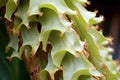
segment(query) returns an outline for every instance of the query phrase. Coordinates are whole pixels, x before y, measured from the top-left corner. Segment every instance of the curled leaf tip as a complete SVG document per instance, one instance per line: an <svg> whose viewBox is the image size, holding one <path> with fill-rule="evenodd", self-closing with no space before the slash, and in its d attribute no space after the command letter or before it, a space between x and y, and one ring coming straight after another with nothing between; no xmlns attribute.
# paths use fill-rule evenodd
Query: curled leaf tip
<svg viewBox="0 0 120 80"><path fill-rule="evenodd" d="M19 1L19 0L14 0L14 2L17 6Z"/></svg>
<svg viewBox="0 0 120 80"><path fill-rule="evenodd" d="M42 16L43 16L43 12L41 12L37 15Z"/></svg>
<svg viewBox="0 0 120 80"><path fill-rule="evenodd" d="M98 12L98 10L93 11L95 12L96 15Z"/></svg>
<svg viewBox="0 0 120 80"><path fill-rule="evenodd" d="M113 44L113 37L106 37L107 41L111 44Z"/></svg>
<svg viewBox="0 0 120 80"><path fill-rule="evenodd" d="M10 18L8 18L6 17L9 22L13 22L14 21Z"/></svg>
<svg viewBox="0 0 120 80"><path fill-rule="evenodd" d="M31 27L27 24L26 23L26 28L29 29L31 29Z"/></svg>
<svg viewBox="0 0 120 80"><path fill-rule="evenodd" d="M7 60L12 61L12 58L10 57L6 57Z"/></svg>

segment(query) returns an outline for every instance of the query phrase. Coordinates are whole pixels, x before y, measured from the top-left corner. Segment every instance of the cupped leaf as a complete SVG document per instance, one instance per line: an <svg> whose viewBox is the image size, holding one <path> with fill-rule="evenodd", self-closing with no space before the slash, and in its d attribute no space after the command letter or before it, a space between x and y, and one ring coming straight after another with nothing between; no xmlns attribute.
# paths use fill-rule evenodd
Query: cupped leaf
<svg viewBox="0 0 120 80"><path fill-rule="evenodd" d="M90 19L89 20L90 25L93 25L101 22L102 20L103 22L103 16L99 16L101 17L94 17Z"/></svg>
<svg viewBox="0 0 120 80"><path fill-rule="evenodd" d="M65 33L61 35L61 33L57 31L53 31L51 34L50 38L50 42L52 46L51 54L52 56L53 63L58 67L59 67L66 53L67 52L68 52L77 57L79 56L79 52L82 52L83 48L84 42L80 41L80 40L74 31L66 32Z"/></svg>
<svg viewBox="0 0 120 80"><path fill-rule="evenodd" d="M96 17L96 12L92 12L85 9L82 5L77 2L73 2L74 5L78 10L81 16L84 20L86 23L87 24L91 25L96 24L102 21L103 19L103 17Z"/></svg>
<svg viewBox="0 0 120 80"><path fill-rule="evenodd" d="M110 67L106 65L106 63L102 58L102 56L99 52L99 47L95 44L94 39L93 40L91 35L90 35L88 36L87 37L88 44L88 48L90 55L89 60L93 63L98 70L103 73L105 72L106 76L106 79L109 80L114 80L112 79L117 80L116 74L114 74L110 71L108 67ZM98 63L101 62L100 64ZM92 48L91 46L92 44Z"/></svg>
<svg viewBox="0 0 120 80"><path fill-rule="evenodd" d="M29 57L35 54L40 44L39 37L38 36L40 35L37 28L37 23L35 22L36 23L32 23L30 24L31 28L32 29L26 29L26 27L24 26L21 27L21 33L23 41L23 43L21 47L20 48L20 53L19 51L20 55L20 58L22 54L25 53L26 57Z"/></svg>
<svg viewBox="0 0 120 80"><path fill-rule="evenodd" d="M89 55L89 59L91 62L96 68L98 70L103 73L105 72L106 76L106 78L107 80L112 79L110 80L115 79L115 80L117 79L116 75L111 72L106 64L102 58L99 52L99 44L97 43L101 43L104 41L104 37L103 40L96 39L96 40L94 39L98 37L94 37L93 39L93 35L96 36L94 35L98 35L98 32L97 34L93 34L92 32L92 36L90 33L89 35L89 28L92 28L87 26L91 26L91 24L89 24L89 19L92 19L90 18L95 17L95 14L90 15L92 14L86 16L85 18L84 13L85 15L84 11L85 7L84 10L81 5L79 3L75 2L72 3L71 1L71 3L67 0L65 1L69 3L70 3L69 8L71 4L72 6L73 4L73 9L75 9L78 13L78 15L72 16L69 17L73 20L73 21L76 28L77 28L78 32L79 33L81 38L83 39L81 40L86 40L88 48ZM99 34L99 36L103 37L102 36L102 35ZM90 13L92 13L86 10L85 13L86 11ZM83 10L83 13L80 11ZM100 64L98 63L101 62Z"/></svg>
<svg viewBox="0 0 120 80"><path fill-rule="evenodd" d="M60 69L56 66L54 64L51 57L51 54L49 52L48 57L48 63L46 67L44 67L46 68L42 70L40 74L41 80L48 80L49 79L48 75L50 75L51 79L54 80L54 76L55 72L59 70Z"/></svg>
<svg viewBox="0 0 120 80"><path fill-rule="evenodd" d="M75 11L71 10L66 4L64 0L41 0L37 1L39 0L33 0L35 1L30 1L30 5L29 12L28 10L29 15L40 15L42 14L38 11L42 9L40 8L48 8L53 10L56 11L57 14L64 14L62 13L71 14L75 14Z"/></svg>
<svg viewBox="0 0 120 80"><path fill-rule="evenodd" d="M111 62L109 61L107 62L106 63L106 64L108 68L112 74L117 75L117 72L115 63L112 61Z"/></svg>
<svg viewBox="0 0 120 80"><path fill-rule="evenodd" d="M86 58L83 54L80 54L80 57L76 58L76 57L68 53L69 54L66 54L64 58L62 63L63 67L63 74L64 80L78 80L79 76L85 75L86 76L92 76L101 77L102 76L100 72L98 72L95 68ZM84 80L84 78L80 78L80 80Z"/></svg>
<svg viewBox="0 0 120 80"><path fill-rule="evenodd" d="M40 0L39 1L37 0L32 1L34 0L30 0L29 3L28 15L30 16L35 15L41 15L40 11L39 11L38 7L41 2Z"/></svg>
<svg viewBox="0 0 120 80"><path fill-rule="evenodd" d="M6 12L5 17L9 20L11 20L11 17L15 11L19 4L19 0L8 0L7 4L6 5Z"/></svg>
<svg viewBox="0 0 120 80"><path fill-rule="evenodd" d="M90 3L89 2L88 0L73 0L75 1L79 1L77 2L83 5L83 6Z"/></svg>
<svg viewBox="0 0 120 80"><path fill-rule="evenodd" d="M103 36L101 32L98 32L97 30L93 28L89 28L88 33L89 31L89 33L92 37L94 41L97 45L99 45L103 43L107 42L107 39Z"/></svg>
<svg viewBox="0 0 120 80"><path fill-rule="evenodd" d="M19 33L21 25L22 20L20 18L16 17L15 16L14 21L13 29L12 29L14 34L15 34Z"/></svg>
<svg viewBox="0 0 120 80"><path fill-rule="evenodd" d="M31 28L29 26L28 14L27 11L28 13L29 4L29 0L23 0L25 1L20 1L18 8L15 14L15 16L21 19L22 21L21 25L22 24L24 24L27 28Z"/></svg>
<svg viewBox="0 0 120 80"><path fill-rule="evenodd" d="M57 15L53 10L47 9L43 9L42 12L44 13L42 17L40 17L40 22L42 26L41 35L42 36L40 36L43 43L43 49L46 50L46 47L49 36L51 32L51 31L56 30L60 31L62 35L66 30L67 30L69 26L64 26L60 21L57 16Z"/></svg>
<svg viewBox="0 0 120 80"><path fill-rule="evenodd" d="M18 45L19 40L17 36L13 35L10 37L10 43L7 45L12 48L16 51L18 51L19 46Z"/></svg>
<svg viewBox="0 0 120 80"><path fill-rule="evenodd" d="M80 36L81 40L85 40L85 36L88 34L86 33L88 28L89 24L86 24L86 21L85 21L83 16L81 15L79 10L78 9L75 5L74 3L76 2L77 3L77 1L76 0L74 1L65 0L68 6L72 9L76 11L78 13L75 15L69 15L70 19L72 20L76 30L77 30ZM78 5L81 5L81 7L84 7L80 4L78 2Z"/></svg>
<svg viewBox="0 0 120 80"><path fill-rule="evenodd" d="M47 51L46 47L49 42L52 46L52 49L50 48L51 49L48 56L48 62L47 66L43 64L41 62L40 64L42 68L41 75L40 75L42 80L48 80L49 78L49 74L52 80L54 80L55 72L60 69L63 70L63 77L60 79L69 80L117 80L119 75L120 74L116 71L114 63L113 63L111 58L108 58L108 57L110 50L105 47L107 43L109 43L104 36L95 30L92 25L100 22L103 18L101 17L94 17L96 16L96 12L91 12L84 8L84 5L89 2L86 1L88 0L19 0L9 0L7 3L6 8L6 18L10 19L13 14L14 27L13 28L13 36L9 39L13 40L7 45L11 47L14 49L12 56L16 56L20 58L23 53L24 53L26 57L32 57L36 52L37 51L41 41L43 45L42 46L41 48L47 53ZM90 55L86 57L84 53L83 55L84 50ZM4 1L2 6L0 3L0 7L5 5L6 3ZM37 25L37 23L38 23L42 24L41 25L39 30L39 25ZM44 69L42 66L44 65ZM11 6L10 8L8 7ZM85 45L83 44L86 43Z"/></svg>
<svg viewBox="0 0 120 80"><path fill-rule="evenodd" d="M61 23L65 26L70 26L72 23L65 21L64 16L63 14L72 15L76 14L76 12L70 9L66 4L64 0L58 0L60 1L56 0L52 1L54 0L40 0L39 2L36 0L34 1L30 1L30 5L28 13L30 15L28 16L37 15L41 16L45 13L41 11L43 7L44 8L47 8L52 10L56 13L58 18L60 19Z"/></svg>
<svg viewBox="0 0 120 80"><path fill-rule="evenodd" d="M100 55L102 56L103 60L108 61L112 61L112 55L110 55L110 52L114 51L113 50L113 49L109 47L99 46L100 49L99 50Z"/></svg>

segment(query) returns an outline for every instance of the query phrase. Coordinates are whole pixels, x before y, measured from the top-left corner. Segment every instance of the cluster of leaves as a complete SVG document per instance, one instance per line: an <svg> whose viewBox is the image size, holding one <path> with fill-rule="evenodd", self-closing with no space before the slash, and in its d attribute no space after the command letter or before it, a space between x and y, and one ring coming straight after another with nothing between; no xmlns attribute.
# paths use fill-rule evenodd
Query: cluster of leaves
<svg viewBox="0 0 120 80"><path fill-rule="evenodd" d="M45 67L41 67L40 76L41 80L48 80L48 75L49 73L51 79L54 80L55 78L55 73L60 70L62 71L61 75L59 76L59 80L119 80L119 73L116 69L116 67L109 53L112 49L108 47L104 47L110 42L100 33L102 32L97 31L95 27L93 25L98 23L102 21L102 17L96 17L96 13L95 12L91 12L85 9L84 6L88 3L87 0L4 0L0 0L0 3L4 3L0 5L0 7L4 6L5 4L6 8L5 18L14 23L12 30L13 33L10 36L10 41L8 45L10 47L14 49L13 53L12 53L11 57L17 57L21 59L22 55L24 54L28 59L36 54L37 51L42 41L42 49L48 53L48 61L46 65L40 64L40 65ZM48 52L47 49L46 48L49 43L51 47ZM39 54L43 54L45 53L39 52ZM11 19L12 16L15 19ZM37 24L41 24L41 26L39 25ZM43 62L40 63L44 63L44 60Z"/></svg>
<svg viewBox="0 0 120 80"><path fill-rule="evenodd" d="M7 59L7 56L10 56L13 50L14 49L10 49L7 53L5 49L9 41L9 37L7 32L5 24L5 20L3 20L2 9L0 9L0 19L1 17L0 22L0 80L27 80L25 79L29 80L30 79L26 69L25 66L24 62L15 57L10 61Z"/></svg>

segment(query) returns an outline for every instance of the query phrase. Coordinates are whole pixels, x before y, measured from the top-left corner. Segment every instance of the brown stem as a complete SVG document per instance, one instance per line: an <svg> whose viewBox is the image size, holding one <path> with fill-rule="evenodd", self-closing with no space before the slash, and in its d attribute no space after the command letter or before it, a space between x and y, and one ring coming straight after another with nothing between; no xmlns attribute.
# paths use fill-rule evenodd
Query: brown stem
<svg viewBox="0 0 120 80"><path fill-rule="evenodd" d="M35 55L29 58L30 59L25 58L25 57L24 55L23 59L26 65L27 70L30 76L31 80L40 80L40 58L39 54L36 53Z"/></svg>
<svg viewBox="0 0 120 80"><path fill-rule="evenodd" d="M22 56L22 58L26 65L27 70L30 76L31 80L40 80L40 73L41 69L45 68L45 67L47 64L48 58L47 60L48 54L46 53L49 53L42 50L42 45L41 43L37 51L34 56L30 57L29 59L25 57L25 55ZM50 46L48 44L47 48L47 52L48 51Z"/></svg>

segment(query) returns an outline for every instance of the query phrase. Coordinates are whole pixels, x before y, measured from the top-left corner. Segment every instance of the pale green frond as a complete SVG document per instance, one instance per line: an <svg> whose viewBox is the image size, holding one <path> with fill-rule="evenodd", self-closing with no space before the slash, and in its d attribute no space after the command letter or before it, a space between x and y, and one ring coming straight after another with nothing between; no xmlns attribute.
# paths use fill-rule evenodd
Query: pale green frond
<svg viewBox="0 0 120 80"><path fill-rule="evenodd" d="M10 37L10 41L8 45L10 47L11 47L16 51L18 51L18 46L19 48L18 44L19 40L17 36L13 35Z"/></svg>
<svg viewBox="0 0 120 80"><path fill-rule="evenodd" d="M8 18L6 19L11 20L11 17L17 8L19 4L20 1L18 0L8 0L8 1L6 5L6 11L5 18Z"/></svg>
<svg viewBox="0 0 120 80"><path fill-rule="evenodd" d="M66 32L63 34L59 33L61 32L55 31L51 33L50 38L50 42L52 46L51 54L52 56L53 63L58 67L59 67L66 53L67 52L68 52L77 57L79 56L79 52L82 52L84 43L81 41L80 40L76 34L75 35L74 31Z"/></svg>
<svg viewBox="0 0 120 80"><path fill-rule="evenodd" d="M22 46L20 48L20 53L19 51L20 56L20 58L23 53L27 56L25 57L28 57L33 56L36 52L40 44L39 37L38 36L40 35L37 29L37 23L32 23L30 24L31 28L32 29L26 29L26 27L24 26L21 27L21 33L23 41Z"/></svg>
<svg viewBox="0 0 120 80"><path fill-rule="evenodd" d="M56 30L61 32L61 34L64 34L64 31L65 33L68 27L63 25L58 18L56 13L52 10L48 9L43 9L42 12L44 13L42 17L40 17L40 22L42 26L41 35L40 36L43 43L43 49L46 50L46 47L50 33L52 32L50 31Z"/></svg>
<svg viewBox="0 0 120 80"><path fill-rule="evenodd" d="M30 7L28 12L30 17L31 15L41 15L41 12L40 11L41 11L41 8L48 8L54 10L57 14L64 14L65 12L66 14L75 14L75 11L71 10L66 4L64 0L40 0L38 1L38 0L35 0L34 1L32 0L30 1ZM39 11L40 10L40 11ZM43 13L44 14L44 13Z"/></svg>
<svg viewBox="0 0 120 80"><path fill-rule="evenodd" d="M49 52L48 56L49 54L48 59L48 63L45 69L42 70L40 74L42 74L40 76L41 80L48 80L48 75L50 75L50 77L54 80L54 76L55 72L59 70L60 69L56 66L55 65L52 60L51 55Z"/></svg>
<svg viewBox="0 0 120 80"><path fill-rule="evenodd" d="M29 4L29 0L23 0L25 1L20 1L18 8L15 14L15 16L21 19L22 21L21 25L22 24L24 24L27 28L31 28L29 26L28 13Z"/></svg>
<svg viewBox="0 0 120 80"><path fill-rule="evenodd" d="M79 78L79 76L84 76L82 75L87 76L94 76L99 77L103 75L95 69L91 63L87 60L83 54L80 54L80 57L76 58L76 57L70 54L66 54L64 58L62 63L63 67L63 74L64 80L78 80L78 78L81 80L85 79L83 78Z"/></svg>

